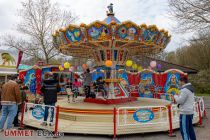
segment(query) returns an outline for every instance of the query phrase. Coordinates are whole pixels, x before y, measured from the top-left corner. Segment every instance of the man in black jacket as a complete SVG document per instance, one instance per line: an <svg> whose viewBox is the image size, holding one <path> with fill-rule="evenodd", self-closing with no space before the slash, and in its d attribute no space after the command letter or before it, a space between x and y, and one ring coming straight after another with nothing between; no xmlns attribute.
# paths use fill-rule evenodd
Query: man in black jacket
<svg viewBox="0 0 210 140"><path fill-rule="evenodd" d="M50 123L49 125L51 126L55 123L53 123L54 113L54 107L57 101L57 94L60 90L57 78L56 79L56 75L50 72L49 75L48 79L44 80L43 85L41 89L41 91L43 94L43 99L44 103L46 106L45 105L44 121L41 125L46 126L47 126L48 112L50 107L51 112Z"/></svg>

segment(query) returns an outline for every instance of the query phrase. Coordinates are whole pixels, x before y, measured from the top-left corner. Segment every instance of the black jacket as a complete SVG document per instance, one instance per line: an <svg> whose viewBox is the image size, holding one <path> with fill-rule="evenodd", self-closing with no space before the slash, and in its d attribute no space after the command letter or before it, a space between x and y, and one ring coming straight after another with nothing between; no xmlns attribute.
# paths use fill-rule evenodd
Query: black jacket
<svg viewBox="0 0 210 140"><path fill-rule="evenodd" d="M56 103L57 101L57 94L60 90L59 85L57 80L49 79L48 80L44 80L43 85L41 89L42 94L43 92L44 102L45 104L49 104Z"/></svg>

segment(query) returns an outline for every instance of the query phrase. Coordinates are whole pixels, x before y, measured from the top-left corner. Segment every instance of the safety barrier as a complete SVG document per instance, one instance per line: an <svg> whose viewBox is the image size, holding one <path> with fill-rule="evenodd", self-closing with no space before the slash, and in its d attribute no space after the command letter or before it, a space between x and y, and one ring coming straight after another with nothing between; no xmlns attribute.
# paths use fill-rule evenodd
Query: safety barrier
<svg viewBox="0 0 210 140"><path fill-rule="evenodd" d="M117 116L117 125L116 130L117 134L122 134L118 131L123 129L121 128L124 127L124 133L128 133L129 129L127 128L130 128L130 131L134 131L133 132L134 133L138 132L134 130L134 127L129 127L127 126L139 126L139 128L146 128L146 127L150 128L154 131L159 131L159 127L158 129L157 126L161 126L161 127L165 126L166 127L161 129L163 130L161 131L168 130L169 134L169 136L174 136L173 131L174 129L179 128L179 116L180 112L178 107L176 103L171 105L165 106L150 106L130 107L119 107L116 112ZM197 123L202 126L202 119L205 115L205 109L204 102L203 98L199 98L198 101L199 102L195 101L194 106L194 116L193 123ZM134 114L139 114L140 115L136 115Z"/></svg>
<svg viewBox="0 0 210 140"><path fill-rule="evenodd" d="M59 106L55 106L45 105L30 103L24 103L24 104L22 108L22 112L20 124L20 128L22 128L25 126L22 124L37 124L35 125L36 127L38 123L40 127L42 127L44 129L46 128L43 123L43 127L41 124L44 122L51 125L50 127L47 127L47 129L51 129L49 130L54 131L55 135L58 131L58 122L59 110ZM48 111L48 117L47 121L44 121L44 116ZM25 121L27 120L30 120L30 122Z"/></svg>
<svg viewBox="0 0 210 140"><path fill-rule="evenodd" d="M21 123L19 127L24 128L23 124L29 125L43 129L47 129L56 133L59 131L64 132L75 133L98 134L105 134L112 135L115 139L117 135L126 134L151 132L160 131L169 131L169 136L173 136L173 130L179 127L179 109L176 104L169 105L165 106L145 106L127 107L129 106L121 107L115 107L112 109L103 110L95 109L83 109L65 108L57 106L52 106L37 104L29 103L25 103L22 109ZM202 125L202 117L205 116L205 107L203 97L197 98L194 104L194 117L193 122ZM49 123L52 116L54 121L54 126L42 126L40 125L43 121L45 111L46 113L46 108L49 108L49 116L47 122ZM54 115L50 114L54 109Z"/></svg>

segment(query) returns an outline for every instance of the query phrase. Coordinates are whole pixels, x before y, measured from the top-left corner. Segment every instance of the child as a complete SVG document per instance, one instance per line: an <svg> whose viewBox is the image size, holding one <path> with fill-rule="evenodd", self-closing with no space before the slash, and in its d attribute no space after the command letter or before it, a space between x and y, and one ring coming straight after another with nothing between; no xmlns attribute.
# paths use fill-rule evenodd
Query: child
<svg viewBox="0 0 210 140"><path fill-rule="evenodd" d="M81 85L81 83L77 80L79 79L75 79L73 83L72 89L73 93L73 102L75 102L75 97L76 99L79 93L79 88Z"/></svg>
<svg viewBox="0 0 210 140"><path fill-rule="evenodd" d="M71 91L71 86L70 85L66 85L66 91L68 99L68 103L70 103L70 97L73 96L72 89Z"/></svg>
<svg viewBox="0 0 210 140"><path fill-rule="evenodd" d="M95 86L96 92L102 92L104 98L107 98L108 95L106 90L105 87L105 81L101 78L103 77L99 77L96 81Z"/></svg>

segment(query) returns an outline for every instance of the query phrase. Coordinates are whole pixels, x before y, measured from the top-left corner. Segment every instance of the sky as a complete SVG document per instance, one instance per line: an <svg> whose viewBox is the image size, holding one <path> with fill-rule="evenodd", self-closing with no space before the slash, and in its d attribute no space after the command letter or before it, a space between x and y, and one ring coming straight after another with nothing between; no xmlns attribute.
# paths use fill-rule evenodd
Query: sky
<svg viewBox="0 0 210 140"><path fill-rule="evenodd" d="M164 28L164 29L169 31L172 36L171 41L166 48L166 51L173 51L177 48L183 45L186 41L188 39L193 35L192 33L184 34L175 33L174 29L177 23L175 21L169 14L169 8L167 0L52 0L52 2L56 2L60 7L62 9L67 10L71 10L75 15L80 16L76 24L84 23L88 24L96 20L102 20L106 18L107 7L110 3L114 3L114 12L116 17L121 21L131 20L139 25L143 23L148 25L155 24L160 29ZM0 0L0 35L9 34L16 34L15 26L21 18L17 16L17 9L20 9L21 5L20 2L25 0Z"/></svg>

